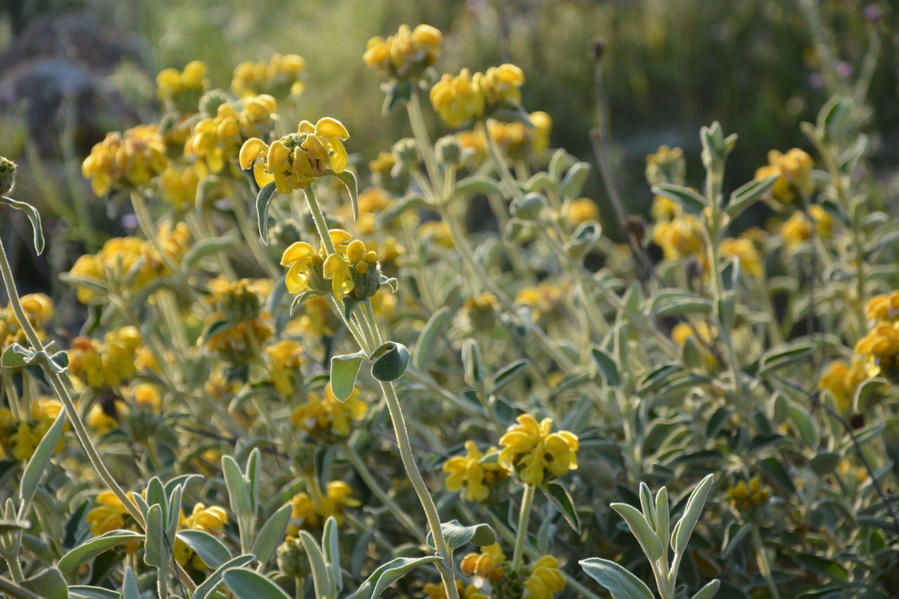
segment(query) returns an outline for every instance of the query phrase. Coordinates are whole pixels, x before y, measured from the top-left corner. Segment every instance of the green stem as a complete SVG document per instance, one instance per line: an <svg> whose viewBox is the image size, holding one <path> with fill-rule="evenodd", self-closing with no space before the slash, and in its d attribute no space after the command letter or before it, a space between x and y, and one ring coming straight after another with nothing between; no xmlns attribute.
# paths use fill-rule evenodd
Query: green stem
<svg viewBox="0 0 899 599"><path fill-rule="evenodd" d="M515 197L518 184L501 155L495 141L490 134L486 118L479 122L486 140L488 152L499 173L501 180L509 187L510 197Z"/></svg>
<svg viewBox="0 0 899 599"><path fill-rule="evenodd" d="M16 553L4 556L6 562L11 576L14 582L19 583L23 581L25 577L18 559L17 552Z"/></svg>
<svg viewBox="0 0 899 599"><path fill-rule="evenodd" d="M414 489L424 510L434 540L437 553L443 560L438 566L448 599L458 599L458 594L455 583L453 570L452 555L445 540L442 530L439 514L425 482L415 462L403 412L394 385L389 382L381 382L380 385L386 401L396 437L401 459Z"/></svg>
<svg viewBox="0 0 899 599"><path fill-rule="evenodd" d="M753 524L751 530L752 543L755 551L760 573L767 583L773 599L779 599L780 597L775 583L773 579L771 569L764 548L757 524Z"/></svg>
<svg viewBox="0 0 899 599"><path fill-rule="evenodd" d="M270 278L278 279L280 273L277 268L263 248L256 233L255 227L251 224L250 219L241 195L231 202L232 209L240 231L242 236L246 242L253 256L260 266Z"/></svg>
<svg viewBox="0 0 899 599"><path fill-rule="evenodd" d="M380 385L388 407L403 465L415 490L426 516L433 537L436 550L442 561L437 564L448 599L458 599L458 594L454 578L452 556L444 537L438 511L419 469L415 462L407 427L396 390L392 382L381 382ZM322 242L329 253L336 253L335 248L328 232L323 213L310 188L305 187L306 200ZM363 336L369 348L377 347L381 342L370 301L366 300L362 305L366 316L371 320L373 337ZM343 314L338 305L339 314ZM366 351L364 344L361 348Z"/></svg>
<svg viewBox="0 0 899 599"><path fill-rule="evenodd" d="M195 239L198 241L202 239L212 238L214 235L207 221L202 220L198 217L196 212L190 211L185 215L185 220ZM221 269L229 281L236 281L238 278L226 254L219 250L215 255Z"/></svg>
<svg viewBox="0 0 899 599"><path fill-rule="evenodd" d="M407 103L407 110L413 134L426 167L429 177L435 188L440 188L439 172L436 165L436 158L434 154L433 146L430 141L422 113L418 90L413 90L410 99Z"/></svg>
<svg viewBox="0 0 899 599"><path fill-rule="evenodd" d="M43 363L43 369L56 394L62 402L67 413L72 428L94 469L103 482L114 494L142 529L145 525L142 513L121 488L107 468L93 443L75 407L74 402L60 375ZM0 271L12 309L34 351L41 352L45 350L44 346L32 325L28 320L20 301L13 276L2 241L0 239Z"/></svg>
<svg viewBox="0 0 899 599"><path fill-rule="evenodd" d="M529 519L533 501L535 495L536 487L529 484L525 484L519 516L518 525L515 541L511 568L514 571L521 567L522 563L523 551L527 537L527 532Z"/></svg>
<svg viewBox="0 0 899 599"><path fill-rule="evenodd" d="M420 532L418 527L412 519L402 509L380 486L372 473L365 464L361 457L347 440L341 444L349 460L370 490L384 505L404 528L411 533L418 543L425 544L425 538Z"/></svg>
<svg viewBox="0 0 899 599"><path fill-rule="evenodd" d="M0 576L0 591L8 593L10 597L15 597L19 599L41 599L40 596L22 587L15 581L10 580L4 577Z"/></svg>

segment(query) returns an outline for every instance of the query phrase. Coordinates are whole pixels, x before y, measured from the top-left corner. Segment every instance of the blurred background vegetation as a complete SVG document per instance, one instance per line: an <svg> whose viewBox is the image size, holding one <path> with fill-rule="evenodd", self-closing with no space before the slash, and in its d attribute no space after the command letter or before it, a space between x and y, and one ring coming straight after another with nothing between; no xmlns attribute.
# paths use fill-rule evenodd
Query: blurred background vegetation
<svg viewBox="0 0 899 599"><path fill-rule="evenodd" d="M207 62L212 85L228 89L233 68L241 61L267 59L272 53L298 53L309 61L298 112L312 119L328 114L341 119L353 134L348 146L362 165L408 132L403 110L380 119L379 77L360 60L369 36L392 34L401 23L429 23L445 31L446 41L438 72L485 68L509 60L525 71L524 106L529 110L546 110L554 119L552 144L593 163L588 131L598 123L594 76L597 39L603 40L601 62L616 175L632 212L646 214L652 195L643 178L644 156L662 144L683 146L690 165L688 184L700 185L698 128L716 119L741 138L728 164L728 188L749 180L770 149L809 148L797 125L813 118L830 93L843 92L863 74L870 47L879 44L868 91L871 172L859 173L895 188L899 133L899 33L896 5L885 1L819 0L816 11L830 56L823 55L803 5L814 0L674 0L458 0L446 1L386 0L132 0L3 0L0 13L0 152L22 163L17 195L43 207L51 233L66 238L65 207L88 210L98 228L116 229L80 177L80 160L106 132L157 118L154 76L162 67L182 67L193 58ZM26 288L44 286L76 257L78 248L59 242L55 253L57 264L36 262ZM4 214L0 234L14 234L27 241L27 231ZM605 208L604 193L595 175L587 190Z"/></svg>

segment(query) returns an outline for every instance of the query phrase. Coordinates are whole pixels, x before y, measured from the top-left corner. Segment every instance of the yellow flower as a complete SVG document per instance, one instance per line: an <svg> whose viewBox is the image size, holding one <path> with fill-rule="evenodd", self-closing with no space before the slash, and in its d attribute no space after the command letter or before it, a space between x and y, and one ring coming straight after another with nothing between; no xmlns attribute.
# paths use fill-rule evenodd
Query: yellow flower
<svg viewBox="0 0 899 599"><path fill-rule="evenodd" d="M565 579L560 570L558 562L553 556L548 555L544 555L531 565L531 572L524 585L528 592L526 597L537 599L551 599L558 592L564 589L566 584Z"/></svg>
<svg viewBox="0 0 899 599"><path fill-rule="evenodd" d="M92 188L97 195L103 195L111 188L127 188L144 185L166 168L168 162L165 153L165 145L155 125L140 125L122 132L109 132L104 140L94 145L89 155L82 163L82 175L91 181Z"/></svg>
<svg viewBox="0 0 899 599"><path fill-rule="evenodd" d="M659 222L672 220L681 215L682 211L681 205L676 201L661 195L654 195L651 210L651 215L654 221Z"/></svg>
<svg viewBox="0 0 899 599"><path fill-rule="evenodd" d="M599 210L595 202L589 198L579 198L571 203L568 208L567 217L570 226L574 228L585 222L591 221L595 221L599 219Z"/></svg>
<svg viewBox="0 0 899 599"><path fill-rule="evenodd" d="M159 99L169 108L181 107L186 110L195 109L197 103L207 84L205 77L207 69L205 63L196 60L189 62L181 72L173 68L166 68L158 74L156 79Z"/></svg>
<svg viewBox="0 0 899 599"><path fill-rule="evenodd" d="M86 520L91 526L91 534L96 537L112 530L127 528L131 530L135 528L133 521L122 503L112 491L106 490L99 492L95 500L99 505L91 509L86 516ZM138 545L130 543L126 546L128 553L133 553L138 549ZM133 503L133 492L128 492L129 497Z"/></svg>
<svg viewBox="0 0 899 599"><path fill-rule="evenodd" d="M770 190L776 200L784 204L793 203L801 199L802 195L809 195L813 190L813 184L810 177L810 173L814 163L811 157L801 149L794 148L783 154L773 149L768 154L769 164L758 169L755 174L755 180L764 179L774 175L780 175Z"/></svg>
<svg viewBox="0 0 899 599"><path fill-rule="evenodd" d="M296 294L304 292L309 286L310 275L316 273L323 263L320 255L308 242L295 242L284 251L280 264L289 268L286 276L285 283L289 293Z"/></svg>
<svg viewBox="0 0 899 599"><path fill-rule="evenodd" d="M673 341L679 346L683 346L688 338L693 338L697 332L702 341L707 344L712 344L717 336L717 328L703 321L701 321L692 326L686 323L678 323L672 330L671 336Z"/></svg>
<svg viewBox="0 0 899 599"><path fill-rule="evenodd" d="M303 90L303 83L299 80L300 74L306 69L306 62L304 58L295 54L275 54L267 61L253 62L247 61L240 64L235 68L231 84L231 88L234 94L241 97L245 97L263 93L278 97L282 97L287 95L300 96Z"/></svg>
<svg viewBox="0 0 899 599"><path fill-rule="evenodd" d="M666 145L661 145L655 153L647 155L646 162L645 176L650 185L656 185L664 183L671 183L679 185L683 185L685 178L686 165L682 149L678 147L671 148Z"/></svg>
<svg viewBox="0 0 899 599"><path fill-rule="evenodd" d="M797 211L792 214L789 219L782 224L781 233L787 249L793 249L803 242L811 238L811 225L803 212ZM825 239L831 237L834 221L831 215L819 205L812 205L809 209L809 213L814 224L818 236Z"/></svg>
<svg viewBox="0 0 899 599"><path fill-rule="evenodd" d="M460 563L460 571L467 576L481 576L490 580L494 581L498 580L504 576L504 571L500 566L506 559L498 542L494 544L480 548L480 553L473 552L464 556Z"/></svg>
<svg viewBox="0 0 899 599"><path fill-rule="evenodd" d="M318 394L310 393L306 402L296 407L291 416L291 423L298 428L308 434L321 436L328 440L335 436L341 438L348 436L351 431L351 421L361 421L367 413L368 407L359 397L358 389L354 388L352 393L348 399L342 402L336 398L329 383L325 386L324 397L320 398Z"/></svg>
<svg viewBox="0 0 899 599"><path fill-rule="evenodd" d="M285 193L308 186L313 180L325 174L328 168L334 173L341 173L345 170L347 162L347 152L342 142L350 136L342 123L330 117L322 117L315 125L305 120L300 122L297 134L291 134L274 141L270 146L258 138L252 138L246 141L240 149L239 158L240 167L245 170L252 166L257 184L261 187L273 180L279 193Z"/></svg>
<svg viewBox="0 0 899 599"><path fill-rule="evenodd" d="M202 531L218 537L223 536L223 529L228 520L226 509L216 505L207 507L202 503L196 503L190 516L184 517L183 512L180 516L179 529L189 529ZM198 570L210 569L208 565L190 548L176 537L173 548L175 557L182 566L190 566Z"/></svg>
<svg viewBox="0 0 899 599"><path fill-rule="evenodd" d="M867 359L867 374L871 377L881 375L892 377L899 374L899 321L892 323L884 323L876 324L870 332L856 344L855 352Z"/></svg>
<svg viewBox="0 0 899 599"><path fill-rule="evenodd" d="M430 99L434 108L449 127L457 127L467 121L477 120L483 116L486 103L486 97L481 85L482 73L476 73L473 77L468 69L463 69L457 76L446 74L433 86L430 92Z"/></svg>
<svg viewBox="0 0 899 599"><path fill-rule="evenodd" d="M518 107L521 101L521 93L520 88L525 80L524 75L520 68L512 64L504 64L497 67L489 67L480 82L488 103L496 108L507 106Z"/></svg>
<svg viewBox="0 0 899 599"><path fill-rule="evenodd" d="M748 239L740 238L726 238L721 241L719 248L721 255L725 256L738 258L740 262L740 267L752 276L758 278L763 276L764 272L763 264L761 255L752 241Z"/></svg>
<svg viewBox="0 0 899 599"><path fill-rule="evenodd" d="M653 230L653 241L662 248L665 259L670 260L700 255L704 250L704 237L699 219L692 215L683 215L666 222L657 222Z"/></svg>
<svg viewBox="0 0 899 599"><path fill-rule="evenodd" d="M214 117L207 117L200 120L194 125L189 138L184 147L184 155L189 158L194 158L202 163L205 169L214 173L219 173L228 165L232 165L233 160L244 141L253 138L258 138L267 134L276 119L277 102L271 95L263 94L258 96L246 98L239 104L240 110L230 103L223 103L218 106Z"/></svg>
<svg viewBox="0 0 899 599"><path fill-rule="evenodd" d="M822 390L828 390L833 396L838 409L842 413L848 413L851 408L854 395L857 388L866 378L864 363L855 357L850 365L840 360L830 363L827 372L818 380L818 388Z"/></svg>
<svg viewBox="0 0 899 599"><path fill-rule="evenodd" d="M899 318L899 290L895 290L887 294L881 294L876 296L869 300L866 306L866 317L869 322L896 322Z"/></svg>
<svg viewBox="0 0 899 599"><path fill-rule="evenodd" d="M443 465L443 471L447 473L446 486L449 491L456 491L463 489L463 496L466 500L482 502L488 500L492 487L510 475L508 469L500 464L484 460L485 455L478 450L475 442L470 440L465 442L466 455L450 457ZM486 452L491 455L497 451L497 447L490 447Z"/></svg>
<svg viewBox="0 0 899 599"><path fill-rule="evenodd" d="M150 383L142 383L132 387L131 391L133 395L135 404L140 407L148 408L157 412L161 406L161 399L158 387Z"/></svg>
<svg viewBox="0 0 899 599"><path fill-rule="evenodd" d="M514 300L515 304L525 306L530 309L531 317L535 322L543 316L552 313L563 299L567 289L566 281L562 281L545 281L535 286L524 287L517 293Z"/></svg>
<svg viewBox="0 0 899 599"><path fill-rule="evenodd" d="M338 301L342 300L346 294L350 293L354 288L353 274L350 262L343 255L335 253L328 256L323 265L323 276L332 281L332 290L335 297Z"/></svg>
<svg viewBox="0 0 899 599"><path fill-rule="evenodd" d="M333 481L328 483L326 495L322 496L318 489L313 489L313 497L303 491L291 498L292 510L292 522L288 528L288 534L296 535L298 528L313 528L333 516L339 524L343 522L343 513L346 507L357 507L361 505L361 501L351 497L352 489L348 484L342 481Z"/></svg>
<svg viewBox="0 0 899 599"><path fill-rule="evenodd" d="M162 198L179 211L193 207L196 197L197 187L201 178L204 174L204 169L199 165L190 164L182 167L171 165L160 175L159 183L162 191Z"/></svg>
<svg viewBox="0 0 899 599"><path fill-rule="evenodd" d="M270 360L272 382L277 390L284 396L289 397L293 394L293 384L302 362L302 347L294 340L286 339L266 348L266 353Z"/></svg>
<svg viewBox="0 0 899 599"><path fill-rule="evenodd" d="M402 24L395 35L391 35L386 39L376 36L369 39L363 59L367 65L395 78L403 79L419 76L426 67L434 63L438 57L443 39L442 33L431 25L420 24L412 31L408 25Z"/></svg>
<svg viewBox="0 0 899 599"><path fill-rule="evenodd" d="M749 510L765 501L769 497L770 489L762 486L758 476L753 476L750 480L748 484L744 481L739 481L735 486L728 490L728 495L733 506L739 510L744 511Z"/></svg>
<svg viewBox="0 0 899 599"><path fill-rule="evenodd" d="M578 437L567 430L552 432L552 420L548 417L539 422L530 414L522 414L517 419L518 424L510 427L499 441L503 448L499 457L499 463L504 466L513 468L518 476L524 483L536 486L560 476L577 467L576 452L578 448Z"/></svg>

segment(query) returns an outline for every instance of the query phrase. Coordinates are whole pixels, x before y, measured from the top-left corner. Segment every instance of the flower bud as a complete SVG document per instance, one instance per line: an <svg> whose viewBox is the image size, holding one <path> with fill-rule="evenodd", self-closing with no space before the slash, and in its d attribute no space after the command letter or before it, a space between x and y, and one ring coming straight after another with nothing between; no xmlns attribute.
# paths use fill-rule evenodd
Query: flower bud
<svg viewBox="0 0 899 599"><path fill-rule="evenodd" d="M392 152L396 157L399 162L405 165L416 165L420 160L417 147L414 139L410 138L404 138L397 141L392 148Z"/></svg>
<svg viewBox="0 0 899 599"><path fill-rule="evenodd" d="M545 200L541 194L536 192L532 192L523 196L516 198L511 202L510 209L512 215L519 219L527 221L534 221L538 220L542 211L546 204Z"/></svg>
<svg viewBox="0 0 899 599"><path fill-rule="evenodd" d="M452 135L448 135L439 139L436 143L436 152L437 158L440 163L448 166L457 164L461 161L462 155L462 148L456 136Z"/></svg>
<svg viewBox="0 0 899 599"><path fill-rule="evenodd" d="M0 195L12 192L15 184L15 177L17 166L14 162L4 157L0 156Z"/></svg>
<svg viewBox="0 0 899 599"><path fill-rule="evenodd" d="M277 549L277 562L280 572L286 576L294 578L304 578L310 574L311 570L307 555L299 539L291 537L285 540Z"/></svg>

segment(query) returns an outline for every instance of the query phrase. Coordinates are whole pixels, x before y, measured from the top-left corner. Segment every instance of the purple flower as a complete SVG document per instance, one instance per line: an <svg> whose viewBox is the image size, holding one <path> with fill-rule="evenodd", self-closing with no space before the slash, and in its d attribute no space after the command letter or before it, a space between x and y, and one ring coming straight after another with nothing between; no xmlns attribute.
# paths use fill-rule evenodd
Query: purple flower
<svg viewBox="0 0 899 599"><path fill-rule="evenodd" d="M847 79L853 75L854 71L852 65L847 62L843 61L839 61L836 66L836 70L837 74L840 78Z"/></svg>
<svg viewBox="0 0 899 599"><path fill-rule="evenodd" d="M877 22L882 18L883 14L882 10L878 4L873 3L865 6L863 13L865 18L870 22Z"/></svg>

